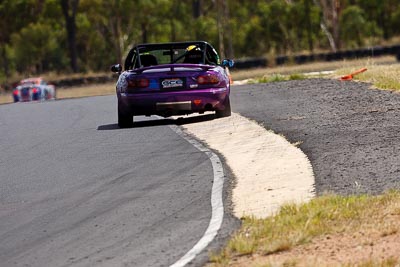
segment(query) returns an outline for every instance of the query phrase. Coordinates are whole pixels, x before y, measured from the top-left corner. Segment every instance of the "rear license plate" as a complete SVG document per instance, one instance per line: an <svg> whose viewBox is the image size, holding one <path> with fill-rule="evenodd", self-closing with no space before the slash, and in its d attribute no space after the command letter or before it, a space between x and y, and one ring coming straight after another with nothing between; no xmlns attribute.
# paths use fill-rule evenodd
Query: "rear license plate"
<svg viewBox="0 0 400 267"><path fill-rule="evenodd" d="M161 89L178 89L185 88L185 78L163 78L165 79L161 79L160 85Z"/></svg>

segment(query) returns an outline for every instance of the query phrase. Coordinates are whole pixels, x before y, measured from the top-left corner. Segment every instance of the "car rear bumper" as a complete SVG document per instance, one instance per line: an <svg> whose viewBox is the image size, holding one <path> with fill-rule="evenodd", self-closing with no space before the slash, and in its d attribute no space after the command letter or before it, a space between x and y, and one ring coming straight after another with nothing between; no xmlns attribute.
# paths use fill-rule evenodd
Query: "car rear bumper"
<svg viewBox="0 0 400 267"><path fill-rule="evenodd" d="M185 91L164 92L134 93L130 94L124 93L117 93L118 99L119 109L133 114L134 115L158 115L165 116L185 114L196 113L200 113L207 111L223 110L226 97L229 95L229 90L225 88L217 88L213 89L208 89Z"/></svg>

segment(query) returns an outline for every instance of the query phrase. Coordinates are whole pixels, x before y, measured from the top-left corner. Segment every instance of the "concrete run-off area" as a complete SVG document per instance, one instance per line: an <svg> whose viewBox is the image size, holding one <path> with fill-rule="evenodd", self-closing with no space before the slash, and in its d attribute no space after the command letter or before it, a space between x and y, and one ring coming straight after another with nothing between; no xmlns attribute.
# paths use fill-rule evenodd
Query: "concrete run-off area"
<svg viewBox="0 0 400 267"><path fill-rule="evenodd" d="M311 165L305 154L293 144L289 143L285 138L266 129L255 122L233 112L231 117L183 125L186 130L204 142L211 148L219 152L225 159L227 164L235 175L236 179L232 197L234 214L238 217L247 216L253 216L259 218L264 218L272 215L285 203L299 203L310 200L314 195L314 178Z"/></svg>

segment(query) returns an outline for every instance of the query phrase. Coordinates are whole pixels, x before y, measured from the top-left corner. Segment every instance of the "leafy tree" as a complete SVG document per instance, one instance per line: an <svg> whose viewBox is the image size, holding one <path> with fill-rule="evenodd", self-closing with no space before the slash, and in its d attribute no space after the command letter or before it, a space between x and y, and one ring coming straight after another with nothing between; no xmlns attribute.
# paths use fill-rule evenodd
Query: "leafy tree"
<svg viewBox="0 0 400 267"><path fill-rule="evenodd" d="M363 46L365 41L369 38L381 34L375 22L371 22L367 21L365 12L358 6L348 6L343 12L340 19L341 27L341 39L346 45L346 47L355 48Z"/></svg>
<svg viewBox="0 0 400 267"><path fill-rule="evenodd" d="M114 39L108 35L103 35L94 22L90 21L90 18L87 12L79 12L76 17L76 23L78 30L76 40L79 67L81 72L96 71L105 71L108 66L117 61L118 52L113 45Z"/></svg>
<svg viewBox="0 0 400 267"><path fill-rule="evenodd" d="M42 5L36 5L36 1L32 0L21 0L17 1L13 0L2 0L0 3L0 63L5 77L10 76L10 66L15 65L10 62L10 58L12 51L9 46L11 41L11 37L13 33L17 32L28 24L37 20L36 14L40 9Z"/></svg>
<svg viewBox="0 0 400 267"><path fill-rule="evenodd" d="M171 0L0 0L0 79L4 79L17 70L21 72L62 71L102 71L115 62L121 62L129 49L136 43L199 40L208 41L218 48L222 56L236 57L269 56L319 50L336 50L342 48L355 48L367 45L377 45L400 34L400 8L397 0L255 0L193 0L189 1Z"/></svg>
<svg viewBox="0 0 400 267"><path fill-rule="evenodd" d="M251 34L247 33L254 27L257 27L253 24L259 23L259 17L255 15L251 14L245 3L241 3L241 1L231 1L229 6L230 10L230 14L231 14L229 23L232 30L232 40L233 48L235 52L235 56L239 56L238 57L246 55L246 50L250 50L250 51L254 49L252 45L254 43L258 43L258 39L256 42L249 42L245 39ZM236 18L247 18L247 22L245 23L240 19ZM252 21L257 19L257 22ZM262 31L261 26L259 31Z"/></svg>
<svg viewBox="0 0 400 267"><path fill-rule="evenodd" d="M292 44L292 48L291 50L295 52L301 51L306 49L313 53L314 47L314 43L321 37L320 30L320 13L318 8L314 5L312 0L299 0L294 2L289 5L289 11L288 9L289 15L288 26L290 33L290 41Z"/></svg>
<svg viewBox="0 0 400 267"><path fill-rule="evenodd" d="M398 6L396 10L393 13L391 17L390 23L393 34L398 35L400 34L400 6Z"/></svg>
<svg viewBox="0 0 400 267"><path fill-rule="evenodd" d="M88 64L87 68L97 70L98 66L112 62L121 62L128 48L136 37L134 32L135 18L134 14L136 1L126 0L114 0L110 1L98 0L81 0L77 22L78 28L83 30L78 33L78 46L83 53L79 57Z"/></svg>
<svg viewBox="0 0 400 267"><path fill-rule="evenodd" d="M52 69L57 69L58 63L63 62L62 52L59 48L57 40L59 36L52 29L50 25L38 23L32 23L23 29L18 33L14 33L11 38L11 43L14 50L16 66L19 72L26 72L34 74L39 74L45 71L48 71Z"/></svg>
<svg viewBox="0 0 400 267"><path fill-rule="evenodd" d="M348 4L354 4L360 7L365 13L365 18L369 21L374 22L377 26L382 32L385 40L389 39L393 34L395 28L391 27L391 15L395 12L399 5L399 0L358 0L353 3Z"/></svg>

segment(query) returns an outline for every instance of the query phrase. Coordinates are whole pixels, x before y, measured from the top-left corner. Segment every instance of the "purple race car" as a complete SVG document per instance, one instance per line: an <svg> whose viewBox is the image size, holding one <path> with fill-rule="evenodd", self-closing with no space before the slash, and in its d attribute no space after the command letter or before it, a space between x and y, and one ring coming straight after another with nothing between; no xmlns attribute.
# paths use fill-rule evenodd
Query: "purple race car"
<svg viewBox="0 0 400 267"><path fill-rule="evenodd" d="M155 115L166 117L174 115L185 115L193 113L203 113L207 111L215 111L217 117L226 117L231 115L231 110L229 97L230 93L230 77L228 67L233 67L233 61L226 59L221 63L217 52L209 43L202 41L189 42L154 44L141 44L131 49L125 61L124 72L119 64L112 66L111 70L120 74L116 87L118 102L118 124L121 128L133 126L133 116L140 115L150 116Z"/></svg>

